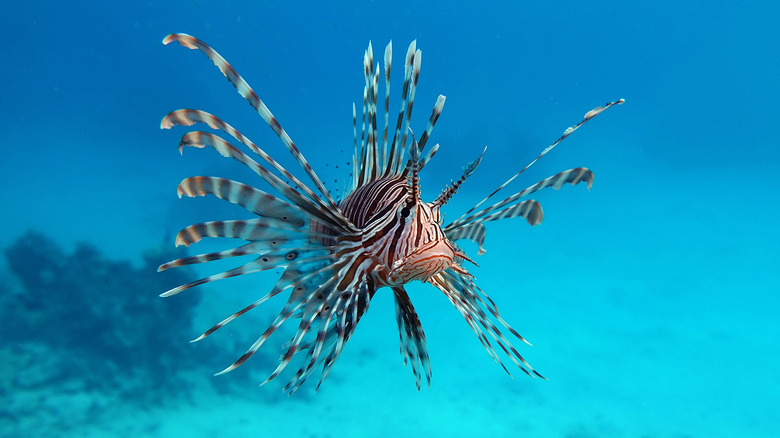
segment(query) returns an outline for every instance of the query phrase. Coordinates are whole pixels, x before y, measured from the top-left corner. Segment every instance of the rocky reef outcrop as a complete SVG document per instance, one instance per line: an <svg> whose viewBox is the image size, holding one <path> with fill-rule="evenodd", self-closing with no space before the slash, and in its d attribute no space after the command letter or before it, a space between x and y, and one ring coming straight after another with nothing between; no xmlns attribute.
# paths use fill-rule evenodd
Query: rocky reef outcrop
<svg viewBox="0 0 780 438"><path fill-rule="evenodd" d="M65 253L53 240L38 232L27 232L4 251L9 271L0 282L0 421L20 432L44 428L67 429L60 421L72 426L95 416L109 404L117 402L143 404L186 392L186 374L179 371L193 368L201 357L186 340L193 337L192 318L200 293L195 290L178 300L166 300L158 297L158 293L193 279L186 269L156 273L158 264L184 255L178 250L161 250L146 252L138 268L127 262L108 260L93 244L81 244L70 254ZM40 421L55 422L47 425Z"/></svg>

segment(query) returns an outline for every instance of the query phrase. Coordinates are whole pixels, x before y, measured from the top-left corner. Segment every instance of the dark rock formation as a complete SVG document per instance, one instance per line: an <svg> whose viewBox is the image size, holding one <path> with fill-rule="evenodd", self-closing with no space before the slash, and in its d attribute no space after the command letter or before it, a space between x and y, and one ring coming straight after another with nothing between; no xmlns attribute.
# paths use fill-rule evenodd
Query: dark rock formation
<svg viewBox="0 0 780 438"><path fill-rule="evenodd" d="M177 385L177 369L192 366L195 356L187 340L194 334L191 325L193 310L200 294L194 290L180 300L159 299L158 293L191 280L184 269L156 273L158 264L184 255L178 250L150 252L143 257L143 266L135 269L130 263L107 260L92 244L82 244L71 254L66 254L52 240L37 232L28 232L5 250L8 266L20 284L15 290L8 285L0 294L0 337L4 345L18 349L17 358L29 357L24 367L16 372L16 385L29 385L42 379L41 384L68 377L82 380L87 387L107 391L156 391ZM58 369L43 369L34 365L47 363ZM30 355L28 351L39 351L39 355ZM55 356L54 365L51 359L42 355Z"/></svg>

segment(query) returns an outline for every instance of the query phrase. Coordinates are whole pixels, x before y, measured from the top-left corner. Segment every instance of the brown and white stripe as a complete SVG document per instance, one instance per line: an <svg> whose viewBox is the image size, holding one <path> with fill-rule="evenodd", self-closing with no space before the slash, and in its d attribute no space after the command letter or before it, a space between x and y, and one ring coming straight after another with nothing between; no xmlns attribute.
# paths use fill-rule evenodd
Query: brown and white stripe
<svg viewBox="0 0 780 438"><path fill-rule="evenodd" d="M343 201L337 204L296 145L255 92L224 58L199 39L183 34L172 34L163 39L204 53L273 130L311 181L303 182L236 129L212 114L191 108L172 111L160 122L163 129L200 123L228 135L268 164L262 164L217 134L200 131L185 133L179 145L212 149L247 166L279 194L272 194L240 182L212 176L197 176L184 179L178 187L179 197L214 196L242 207L256 216L251 219L202 222L183 228L177 236L176 244L189 246L209 236L241 239L244 243L232 249L185 257L160 265L159 270L249 255L256 257L243 265L181 285L161 294L167 297L212 281L273 269L283 270L276 284L265 295L229 316L192 341L200 341L247 312L283 292L290 294L276 318L238 360L217 374L227 373L246 362L287 320L298 320L298 327L285 346L280 362L263 384L275 379L298 356L300 367L283 389L294 393L317 369L321 369L318 387L324 381L378 289L388 286L393 292L403 361L411 366L418 390L424 377L430 386L431 370L424 331L403 284L416 280L427 282L443 292L479 338L486 350L506 371L501 352L530 377L540 377L504 335L502 329L527 343L501 316L496 307L461 264L470 260L453 242L464 239L476 242L482 255L487 222L521 216L534 226L543 219L539 202L522 198L546 187L557 189L566 184L593 183L593 174L585 167L568 170L541 181L484 209L479 207L583 124L612 105L623 103L622 99L594 109L518 173L453 222L443 225L441 210L478 166L485 151L475 160L467 164L461 177L450 185L430 204L420 200L420 172L439 149L439 144L426 147L446 100L439 96L418 143L413 137L407 145L422 56L413 40L406 53L400 106L390 140L391 43L384 49L384 127L378 127L379 65L375 64L371 43L364 54L364 83L360 138L358 142L356 107L353 103L354 158L351 186Z"/></svg>

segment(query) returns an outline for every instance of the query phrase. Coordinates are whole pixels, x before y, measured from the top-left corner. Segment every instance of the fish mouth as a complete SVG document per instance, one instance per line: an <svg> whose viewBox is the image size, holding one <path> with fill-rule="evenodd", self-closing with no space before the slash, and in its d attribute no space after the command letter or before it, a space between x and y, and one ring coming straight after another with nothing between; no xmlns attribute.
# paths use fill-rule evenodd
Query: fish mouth
<svg viewBox="0 0 780 438"><path fill-rule="evenodd" d="M425 282L433 276L447 269L453 265L456 254L450 243L446 240L439 240L429 242L417 248L411 253L403 258L394 262L388 278L392 284L402 284L417 280Z"/></svg>

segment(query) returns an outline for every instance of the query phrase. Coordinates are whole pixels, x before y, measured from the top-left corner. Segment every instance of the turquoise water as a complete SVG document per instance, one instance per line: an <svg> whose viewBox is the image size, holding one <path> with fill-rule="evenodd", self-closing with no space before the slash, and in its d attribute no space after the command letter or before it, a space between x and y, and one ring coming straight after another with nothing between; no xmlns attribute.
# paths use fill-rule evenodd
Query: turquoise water
<svg viewBox="0 0 780 438"><path fill-rule="evenodd" d="M26 3L0 6L2 106L0 247L4 249L0 291L0 436L304 436L775 437L774 406L779 405L777 295L780 279L777 183L780 107L780 31L775 24L780 8L773 2L557 2L553 4L454 2L358 2L285 5L275 2ZM240 217L240 211L209 199L177 200L175 189L181 178L211 174L252 183L252 174L209 150L187 150L182 158L175 147L185 130L159 131L159 119L174 108L200 108L221 116L292 168L279 140L202 54L160 41L174 31L199 36L226 57L251 84L332 189L344 187L352 143L351 104L362 100L362 54L371 39L376 61L390 39L395 53L392 109L397 107L403 53L414 38L424 55L412 126L421 133L439 93L448 99L431 141L442 146L422 175L423 197L429 201L487 145L483 163L444 212L454 219L521 168L591 108L622 97L627 102L596 117L541 160L509 188L508 195L561 170L585 165L596 174L591 191L579 186L537 193L545 213L544 223L533 228L519 219L488 224L484 256L463 245L479 266L468 268L505 318L535 346L518 345L522 355L550 381L529 378L518 371L512 380L491 359L451 304L430 285L414 284L409 291L425 330L433 369L432 387L416 391L411 371L402 366L391 294L382 289L319 392L310 381L289 399L281 391L286 376L258 388L275 366L280 345L294 328L269 341L257 356L233 374L211 377L238 357L273 319L283 300L272 301L196 345L187 342L271 288L275 275L254 275L206 285L198 292L157 299L171 280L153 272L159 257L172 259L173 234L195 221ZM207 242L192 253L219 246Z"/></svg>

